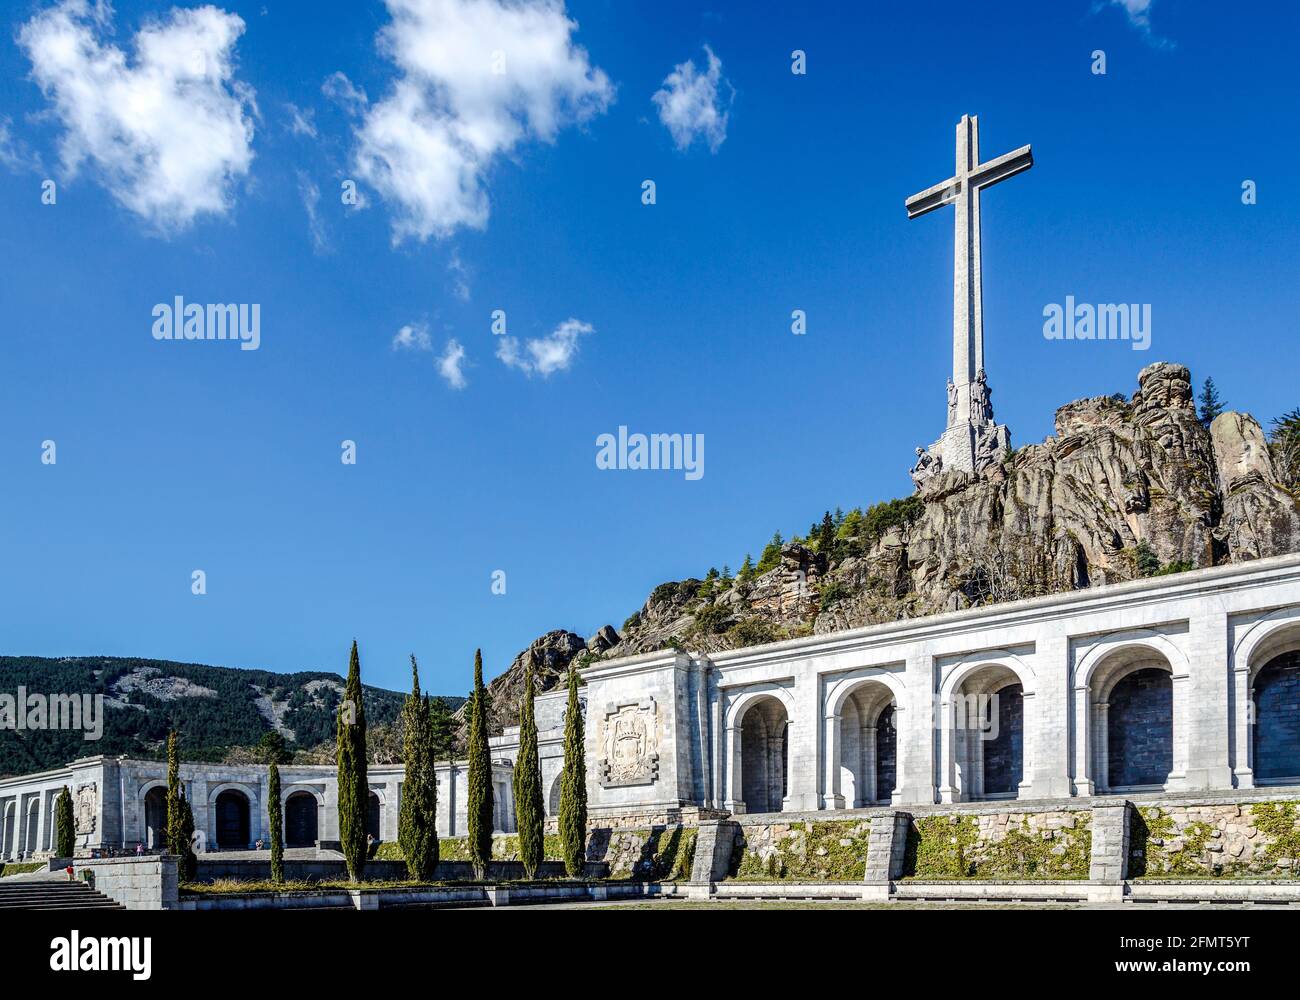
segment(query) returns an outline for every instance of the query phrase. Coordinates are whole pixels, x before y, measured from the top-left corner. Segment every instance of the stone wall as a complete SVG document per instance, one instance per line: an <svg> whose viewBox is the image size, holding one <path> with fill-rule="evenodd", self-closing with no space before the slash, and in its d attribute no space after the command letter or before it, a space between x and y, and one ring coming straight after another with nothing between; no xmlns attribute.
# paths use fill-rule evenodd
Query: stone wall
<svg viewBox="0 0 1300 1000"><path fill-rule="evenodd" d="M1091 813L1086 808L1013 812L986 810L917 815L909 827L901 877L931 879L1025 879L1059 881L1088 878L1091 843ZM863 881L867 870L871 821L870 815L837 820L795 819L748 821L740 815L740 831L729 877L746 881Z"/></svg>
<svg viewBox="0 0 1300 1000"><path fill-rule="evenodd" d="M1300 809L1296 802L1271 801L1248 804L1191 803L1140 807L1135 811L1130 851L1129 876L1135 878L1300 878Z"/></svg>
<svg viewBox="0 0 1300 1000"><path fill-rule="evenodd" d="M133 910L157 910L178 908L178 858L170 855L157 855L141 859L119 858L75 861L75 869L78 874L88 873L94 889Z"/></svg>
<svg viewBox="0 0 1300 1000"><path fill-rule="evenodd" d="M741 880L862 881L865 875L871 819L864 818L823 822L811 821L741 823L741 832L737 839L731 867L731 877Z"/></svg>
<svg viewBox="0 0 1300 1000"><path fill-rule="evenodd" d="M587 863L603 862L608 865L611 878L650 881L672 880L677 881L689 879L693 861L698 827L676 824L637 829L596 828L590 831L587 846Z"/></svg>

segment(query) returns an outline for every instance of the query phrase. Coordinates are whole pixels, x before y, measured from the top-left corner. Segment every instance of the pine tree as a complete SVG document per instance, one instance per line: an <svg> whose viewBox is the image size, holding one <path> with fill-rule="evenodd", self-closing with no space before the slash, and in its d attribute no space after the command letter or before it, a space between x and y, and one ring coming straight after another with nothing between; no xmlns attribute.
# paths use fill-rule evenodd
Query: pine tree
<svg viewBox="0 0 1300 1000"><path fill-rule="evenodd" d="M570 666L568 676L568 698L565 717L564 762L561 780L561 795L559 815L559 830L567 873L572 877L581 877L584 872L587 805L584 723L578 695L578 673Z"/></svg>
<svg viewBox="0 0 1300 1000"><path fill-rule="evenodd" d="M343 698L339 706L337 718L337 761L338 817L341 848L352 882L361 881L367 856L367 816L369 793L367 765L365 721L357 644L354 639L351 649L349 667Z"/></svg>
<svg viewBox="0 0 1300 1000"><path fill-rule="evenodd" d="M475 653L474 683L469 712L467 815L468 849L476 878L484 879L491 858L494 808L491 763L489 753L487 726L488 701L482 680L482 663L481 650Z"/></svg>
<svg viewBox="0 0 1300 1000"><path fill-rule="evenodd" d="M817 534L817 551L829 560L833 557L835 542L835 526L831 515L829 511L825 513Z"/></svg>
<svg viewBox="0 0 1300 1000"><path fill-rule="evenodd" d="M520 856L527 880L535 878L544 855L544 807L534 703L535 698L533 669L530 661L526 674L525 689L520 707L520 742L513 778L517 833L519 840Z"/></svg>
<svg viewBox="0 0 1300 1000"><path fill-rule="evenodd" d="M169 733L167 744L168 775L167 779L165 843L167 852L179 856L183 856L188 842L184 837L182 830L183 811L182 806L182 795L179 778L179 755L177 734L174 730Z"/></svg>
<svg viewBox="0 0 1300 1000"><path fill-rule="evenodd" d="M1212 377L1207 377L1203 385L1199 403L1200 407L1199 420L1207 430L1215 418L1224 411L1224 406Z"/></svg>
<svg viewBox="0 0 1300 1000"><path fill-rule="evenodd" d="M269 764L268 787L268 815L270 827L270 852L271 878L274 883L282 883L284 879L283 856L283 824L281 800L281 786L278 765L274 760Z"/></svg>
<svg viewBox="0 0 1300 1000"><path fill-rule="evenodd" d="M72 801L69 789L64 785L56 803L57 855L61 858L72 858L75 853L75 830Z"/></svg>
<svg viewBox="0 0 1300 1000"><path fill-rule="evenodd" d="M405 774L400 805L398 840L411 878L418 881L431 881L438 861L438 847L436 829L436 784L431 727L431 708L429 700L420 695L417 660L411 655L413 685L403 707L404 747Z"/></svg>
<svg viewBox="0 0 1300 1000"><path fill-rule="evenodd" d="M747 586L753 580L755 573L754 565L751 555L747 553L737 576L737 582L743 586Z"/></svg>
<svg viewBox="0 0 1300 1000"><path fill-rule="evenodd" d="M761 553L757 569L757 573L761 574L780 565L782 547L784 543L781 533L777 531L771 540Z"/></svg>

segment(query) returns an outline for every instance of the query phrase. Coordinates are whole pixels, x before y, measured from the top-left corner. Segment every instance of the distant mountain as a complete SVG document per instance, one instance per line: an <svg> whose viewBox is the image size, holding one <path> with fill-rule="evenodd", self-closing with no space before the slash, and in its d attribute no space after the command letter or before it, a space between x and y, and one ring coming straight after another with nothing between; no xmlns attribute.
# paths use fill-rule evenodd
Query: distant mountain
<svg viewBox="0 0 1300 1000"><path fill-rule="evenodd" d="M162 758L168 731L179 731L185 760L220 761L237 748L256 747L269 732L279 731L290 751L317 751L334 738L335 716L344 680L333 673L314 671L289 674L148 659L88 656L59 658L0 656L0 695L15 696L20 685L30 694L103 694L104 702L103 734L98 741L84 740L82 732L0 729L0 777L57 767L75 758L99 754L124 754L145 758ZM368 729L391 728L398 718L404 694L370 686L363 688ZM465 701L458 697L444 699L454 711Z"/></svg>

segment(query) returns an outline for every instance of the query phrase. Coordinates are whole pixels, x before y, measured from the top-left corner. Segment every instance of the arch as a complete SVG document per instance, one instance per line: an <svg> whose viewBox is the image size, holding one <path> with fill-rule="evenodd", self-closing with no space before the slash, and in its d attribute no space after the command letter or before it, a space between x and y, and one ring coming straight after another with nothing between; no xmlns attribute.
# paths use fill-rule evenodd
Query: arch
<svg viewBox="0 0 1300 1000"><path fill-rule="evenodd" d="M1235 638L1232 657L1235 670L1248 670L1253 677L1264 666L1280 654L1300 649L1300 606L1278 609L1245 626Z"/></svg>
<svg viewBox="0 0 1300 1000"><path fill-rule="evenodd" d="M381 841L383 803L381 794L372 787L368 792L366 831L377 842Z"/></svg>
<svg viewBox="0 0 1300 1000"><path fill-rule="evenodd" d="M39 797L34 797L29 800L26 811L25 828L23 835L22 848L28 856L38 850L38 845L40 814L40 802Z"/></svg>
<svg viewBox="0 0 1300 1000"><path fill-rule="evenodd" d="M1174 771L1175 662L1186 663L1177 647L1164 636L1149 630L1116 638L1114 642L1098 645L1080 662L1080 677L1084 687L1075 691L1088 707L1087 726L1089 743L1093 749L1091 772L1097 793L1137 788L1168 786Z"/></svg>
<svg viewBox="0 0 1300 1000"><path fill-rule="evenodd" d="M897 713L905 689L897 677L883 671L849 676L834 683L828 691L824 735L825 768L823 806L827 808L860 808L890 801L897 782L896 745Z"/></svg>
<svg viewBox="0 0 1300 1000"><path fill-rule="evenodd" d="M163 782L151 782L142 791L141 800L143 820L143 834L141 838L146 848L153 850L161 850L166 842L167 798L167 788Z"/></svg>
<svg viewBox="0 0 1300 1000"><path fill-rule="evenodd" d="M749 812L780 812L789 791L788 773L789 769L788 739L789 715L785 700L771 694L750 700L742 713L737 717L739 774L737 783L741 791L740 808Z"/></svg>
<svg viewBox="0 0 1300 1000"><path fill-rule="evenodd" d="M941 802L951 802L1021 797L1032 793L1026 776L1032 773L1032 743L1025 737L1033 732L1028 716L1037 678L1033 668L1017 654L1006 650L994 650L953 665L940 687L942 721L941 732L942 751Z"/></svg>
<svg viewBox="0 0 1300 1000"><path fill-rule="evenodd" d="M1151 787L1174 790L1182 786L1186 749L1181 737L1185 724L1189 663L1183 650L1166 635L1151 629L1136 629L1101 637L1078 658L1074 671L1073 695L1075 744L1073 758L1075 794L1088 795ZM1129 783L1130 777L1151 778L1168 758L1169 770L1161 781ZM1111 737L1121 733L1116 755L1115 777L1126 784L1112 785ZM1119 691L1119 723L1110 725L1111 699ZM1149 674L1127 681L1130 676L1152 669L1162 672L1165 678Z"/></svg>
<svg viewBox="0 0 1300 1000"><path fill-rule="evenodd" d="M289 792L284 801L283 814L285 846L291 848L315 846L319 838L319 815L322 803L316 794L309 790L299 789Z"/></svg>
<svg viewBox="0 0 1300 1000"><path fill-rule="evenodd" d="M1292 649L1275 655L1256 670L1252 685L1252 750L1253 772L1256 781L1265 784L1295 783L1300 780L1300 649Z"/></svg>
<svg viewBox="0 0 1300 1000"><path fill-rule="evenodd" d="M561 770L555 777L550 786L547 796L547 816L559 816L562 789L563 771Z"/></svg>
<svg viewBox="0 0 1300 1000"><path fill-rule="evenodd" d="M237 788L228 788L215 794L214 802L216 845L218 849L247 849L251 842L251 805L249 796L243 791Z"/></svg>
<svg viewBox="0 0 1300 1000"><path fill-rule="evenodd" d="M726 715L726 728L736 728L741 718L756 703L768 698L774 698L780 701L786 710L787 716L793 717L795 706L793 698L787 688L777 683L763 683L745 689L745 691L734 696L729 702Z"/></svg>
<svg viewBox="0 0 1300 1000"><path fill-rule="evenodd" d="M4 805L2 829L0 833L0 857L11 858L15 849L15 843L17 816L16 802L11 800Z"/></svg>
<svg viewBox="0 0 1300 1000"><path fill-rule="evenodd" d="M1252 621L1233 625L1234 635L1232 662L1233 764L1237 786L1243 788L1255 787L1256 758L1261 738L1258 715L1261 707L1256 687L1261 671L1278 657L1300 649L1300 606L1277 609ZM1276 778L1262 777L1264 783L1273 783ZM1265 735L1264 739L1266 749L1271 736ZM1265 696L1265 708L1271 699ZM1271 724L1275 724L1279 717L1275 715ZM1277 697L1278 689L1274 689L1273 696Z"/></svg>

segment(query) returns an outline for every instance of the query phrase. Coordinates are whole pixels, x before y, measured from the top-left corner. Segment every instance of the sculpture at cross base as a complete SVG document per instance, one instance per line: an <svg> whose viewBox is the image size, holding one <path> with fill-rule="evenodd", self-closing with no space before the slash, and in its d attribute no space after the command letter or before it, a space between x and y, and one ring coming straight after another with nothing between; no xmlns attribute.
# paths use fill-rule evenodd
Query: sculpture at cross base
<svg viewBox="0 0 1300 1000"><path fill-rule="evenodd" d="M944 435L927 449L917 449L918 459L910 474L918 490L941 471L953 470L977 473L998 460L1010 446L1010 431L994 421L990 389L985 372L982 315L982 274L980 232L980 191L1033 166L1032 150L1028 145L981 164L978 155L978 118L964 115L957 126L955 175L905 200L909 218L916 218L943 206L954 205L953 374L947 385L947 423Z"/></svg>

